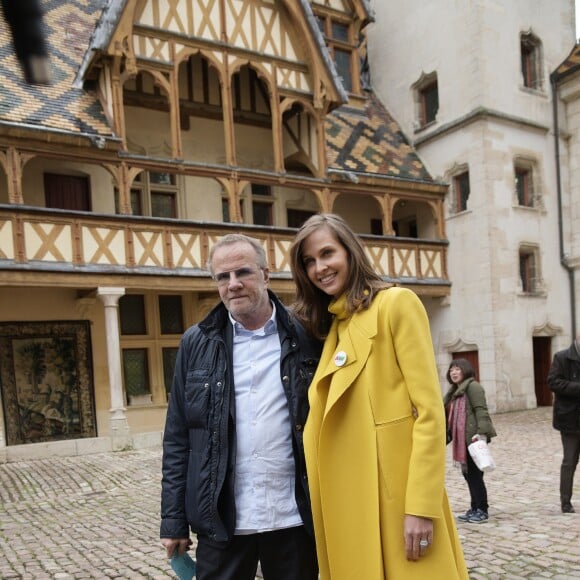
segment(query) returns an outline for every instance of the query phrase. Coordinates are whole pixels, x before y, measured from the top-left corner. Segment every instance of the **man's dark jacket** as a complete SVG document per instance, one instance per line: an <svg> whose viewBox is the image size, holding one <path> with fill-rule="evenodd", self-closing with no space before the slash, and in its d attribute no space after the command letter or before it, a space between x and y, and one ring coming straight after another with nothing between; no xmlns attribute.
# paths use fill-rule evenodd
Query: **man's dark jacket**
<svg viewBox="0 0 580 580"><path fill-rule="evenodd" d="M183 335L177 357L164 432L160 538L188 538L190 530L218 544L225 545L232 539L235 528L234 473L236 458L235 404L232 357L233 330L226 307L220 303L202 322L188 329ZM300 324L270 291L270 298L275 304L278 331L281 347L280 377L287 398L292 430L292 443L296 469L295 492L297 505L306 529L313 535L303 444L303 429L309 409L307 395L309 386L318 363L321 349L320 343L309 337Z"/></svg>
<svg viewBox="0 0 580 580"><path fill-rule="evenodd" d="M553 411L553 425L555 429L568 433L580 433L580 357L573 342L570 347L555 354L548 376L548 385L555 395Z"/></svg>

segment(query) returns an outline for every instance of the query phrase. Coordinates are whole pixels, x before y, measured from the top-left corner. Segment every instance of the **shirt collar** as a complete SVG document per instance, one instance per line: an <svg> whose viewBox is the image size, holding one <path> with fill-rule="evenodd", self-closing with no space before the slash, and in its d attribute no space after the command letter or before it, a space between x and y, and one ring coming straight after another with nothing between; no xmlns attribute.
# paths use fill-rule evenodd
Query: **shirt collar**
<svg viewBox="0 0 580 580"><path fill-rule="evenodd" d="M261 329L248 330L239 322L233 318L230 312L228 312L230 322L233 328L234 336L242 334L256 334L269 335L277 332L276 306L274 302L270 301L272 308L272 313L270 318Z"/></svg>

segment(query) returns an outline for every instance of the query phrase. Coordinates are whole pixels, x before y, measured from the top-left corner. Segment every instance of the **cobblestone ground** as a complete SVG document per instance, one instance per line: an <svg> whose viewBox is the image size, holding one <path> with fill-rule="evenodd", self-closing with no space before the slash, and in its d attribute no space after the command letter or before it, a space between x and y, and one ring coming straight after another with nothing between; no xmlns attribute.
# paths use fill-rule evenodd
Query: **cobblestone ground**
<svg viewBox="0 0 580 580"><path fill-rule="evenodd" d="M0 579L171 578L173 574L158 540L160 480L160 449L19 462L0 465ZM490 502L490 521L483 524L457 524L472 579L552 578L557 579L580 578L580 514L561 514L559 507L558 478L561 453L559 436L551 427L551 408L493 416L498 435L492 446L498 468L486 476ZM470 506L467 487L461 475L448 458L447 485L452 507L457 514ZM580 508L579 472L576 494Z"/></svg>

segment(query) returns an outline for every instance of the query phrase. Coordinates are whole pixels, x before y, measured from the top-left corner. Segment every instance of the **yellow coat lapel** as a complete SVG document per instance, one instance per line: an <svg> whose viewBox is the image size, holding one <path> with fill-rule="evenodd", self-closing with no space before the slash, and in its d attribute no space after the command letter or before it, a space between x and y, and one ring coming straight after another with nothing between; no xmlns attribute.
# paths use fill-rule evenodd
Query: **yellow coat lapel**
<svg viewBox="0 0 580 580"><path fill-rule="evenodd" d="M376 313L368 309L362 312L354 314L349 320L336 320L332 328L339 339L330 341L330 345L337 344L334 348L330 347L322 356L326 363L320 379L332 374L332 380L324 415L328 414L352 384L363 369L371 352L372 338L376 335L377 329ZM336 358L338 353L346 355L346 362L342 365L337 365Z"/></svg>

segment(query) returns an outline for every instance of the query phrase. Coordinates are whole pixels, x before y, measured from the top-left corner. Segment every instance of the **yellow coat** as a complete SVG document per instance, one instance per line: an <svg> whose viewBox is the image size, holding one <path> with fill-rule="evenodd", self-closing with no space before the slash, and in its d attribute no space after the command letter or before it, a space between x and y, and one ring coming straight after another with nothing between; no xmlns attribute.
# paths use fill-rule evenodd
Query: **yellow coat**
<svg viewBox="0 0 580 580"><path fill-rule="evenodd" d="M369 308L347 318L344 312L344 297L330 307L336 315L309 393L310 409L304 439L321 580L442 580L469 579L444 485L446 456L445 445L445 417L427 317L419 298L408 289L391 288L378 293ZM418 562L407 561L403 528L405 513L434 519L433 543ZM340 357L347 359L340 367Z"/></svg>

